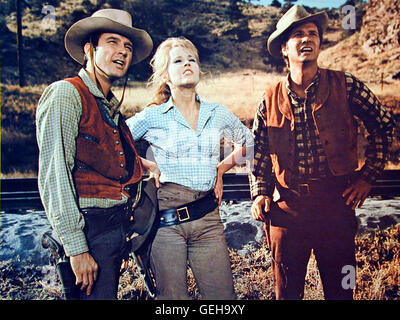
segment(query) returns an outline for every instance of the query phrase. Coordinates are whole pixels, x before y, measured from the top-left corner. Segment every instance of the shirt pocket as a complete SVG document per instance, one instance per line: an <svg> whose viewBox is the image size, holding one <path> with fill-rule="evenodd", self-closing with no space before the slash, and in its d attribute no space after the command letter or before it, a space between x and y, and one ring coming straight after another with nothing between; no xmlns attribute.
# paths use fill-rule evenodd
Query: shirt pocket
<svg viewBox="0 0 400 320"><path fill-rule="evenodd" d="M195 141L186 135L183 134L179 136L177 135L173 135L169 137L165 137L161 139L159 139L156 147L160 155L166 158L171 159L176 159L187 158L192 156L196 149L196 141Z"/></svg>
<svg viewBox="0 0 400 320"><path fill-rule="evenodd" d="M221 140L222 135L220 131L217 129L205 129L202 133L198 139L198 148L199 152L202 156L211 158L214 157L219 157L220 153L221 147L225 147L221 144Z"/></svg>

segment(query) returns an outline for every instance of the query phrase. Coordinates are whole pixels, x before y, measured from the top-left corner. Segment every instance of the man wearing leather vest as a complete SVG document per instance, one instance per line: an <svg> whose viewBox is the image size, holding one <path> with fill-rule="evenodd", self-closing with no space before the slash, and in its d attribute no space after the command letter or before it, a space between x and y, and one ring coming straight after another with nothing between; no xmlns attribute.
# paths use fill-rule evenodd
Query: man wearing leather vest
<svg viewBox="0 0 400 320"><path fill-rule="evenodd" d="M76 278L76 283L81 288L80 299L117 299L117 294L120 268L126 245L124 227L126 220L126 204L131 195L129 188L136 185L142 178L143 164L135 149L133 139L119 111L120 103L110 89L115 80L123 78L131 65L140 62L150 54L153 46L151 38L146 31L132 27L132 17L127 11L112 9L104 9L96 12L90 17L77 21L65 34L65 47L70 56L83 66L78 76L55 82L45 89L39 101L36 114L37 136L39 148L39 168L38 181L41 198L47 215L52 227L62 244Z"/></svg>
<svg viewBox="0 0 400 320"><path fill-rule="evenodd" d="M326 299L352 299L355 280L356 261L354 240L357 228L355 208L361 206L371 190L372 185L384 168L388 150L393 136L394 121L371 91L359 80L348 73L319 68L317 61L320 51L323 33L327 28L328 18L325 12L310 14L302 6L296 5L283 15L267 42L267 47L272 56L284 58L290 70L286 78L267 88L256 113L253 130L255 137L255 148L254 165L250 176L251 194L254 201L251 210L253 218L264 221L267 241L271 250L275 292L276 299L302 299L304 292L304 284L310 253L314 253L320 273ZM363 122L369 134L364 163L359 167L357 152L357 124L355 117ZM348 281L348 274L353 278Z"/></svg>

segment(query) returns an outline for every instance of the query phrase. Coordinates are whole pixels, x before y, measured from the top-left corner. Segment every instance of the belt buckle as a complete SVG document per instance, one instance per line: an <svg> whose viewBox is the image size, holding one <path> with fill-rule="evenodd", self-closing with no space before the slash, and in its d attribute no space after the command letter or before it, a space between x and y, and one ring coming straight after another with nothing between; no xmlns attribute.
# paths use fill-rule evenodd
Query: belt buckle
<svg viewBox="0 0 400 320"><path fill-rule="evenodd" d="M181 222L185 221L190 219L190 215L187 207L185 205L185 207L177 209L176 212L177 212L178 220ZM185 211L186 215L186 217L182 218L181 217L181 216L180 212L184 211Z"/></svg>
<svg viewBox="0 0 400 320"><path fill-rule="evenodd" d="M302 195L309 195L310 193L310 185L305 183L301 184L299 184L298 187L298 192Z"/></svg>

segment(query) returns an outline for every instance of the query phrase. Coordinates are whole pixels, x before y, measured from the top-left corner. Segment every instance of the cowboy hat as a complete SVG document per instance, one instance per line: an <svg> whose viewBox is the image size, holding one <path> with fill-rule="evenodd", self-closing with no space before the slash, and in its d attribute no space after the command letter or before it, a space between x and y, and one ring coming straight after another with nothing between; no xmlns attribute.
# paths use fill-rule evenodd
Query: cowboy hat
<svg viewBox="0 0 400 320"><path fill-rule="evenodd" d="M144 30L132 27L132 17L128 12L116 9L103 9L95 12L91 16L78 21L71 26L66 33L64 41L66 50L72 58L82 65L84 62L84 55L83 46L88 40L91 33L98 32L107 32L116 33L126 37L132 41L134 48L134 52L132 60L132 64L136 64L146 58L151 53L153 46L152 40L149 34Z"/></svg>
<svg viewBox="0 0 400 320"><path fill-rule="evenodd" d="M281 17L276 26L276 30L272 33L268 39L267 44L267 48L271 55L275 57L281 57L281 49L282 39L286 32L295 26L308 22L314 22L324 33L328 25L328 17L325 11L321 11L314 14L311 14L305 10L303 6L299 5L294 5Z"/></svg>

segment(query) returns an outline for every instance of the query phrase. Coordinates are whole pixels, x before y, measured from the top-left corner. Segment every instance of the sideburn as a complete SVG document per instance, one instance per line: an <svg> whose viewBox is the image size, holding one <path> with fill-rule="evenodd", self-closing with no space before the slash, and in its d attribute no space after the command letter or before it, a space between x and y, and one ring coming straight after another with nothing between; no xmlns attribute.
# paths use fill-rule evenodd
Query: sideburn
<svg viewBox="0 0 400 320"><path fill-rule="evenodd" d="M96 66L101 70L101 68L96 65L94 57L95 55L95 47L93 44L92 38L91 36L89 40L90 48L89 53L91 65L94 75L96 83L97 88L104 94L100 83L97 77L96 72ZM114 109L109 111L112 117L114 116L116 110L118 110L122 104L124 99L125 93L128 77L128 72L126 72L125 77L123 91L122 96L120 100L118 105L113 108ZM105 98L109 100L109 96ZM111 91L108 93L111 94ZM98 38L97 41L98 43Z"/></svg>

